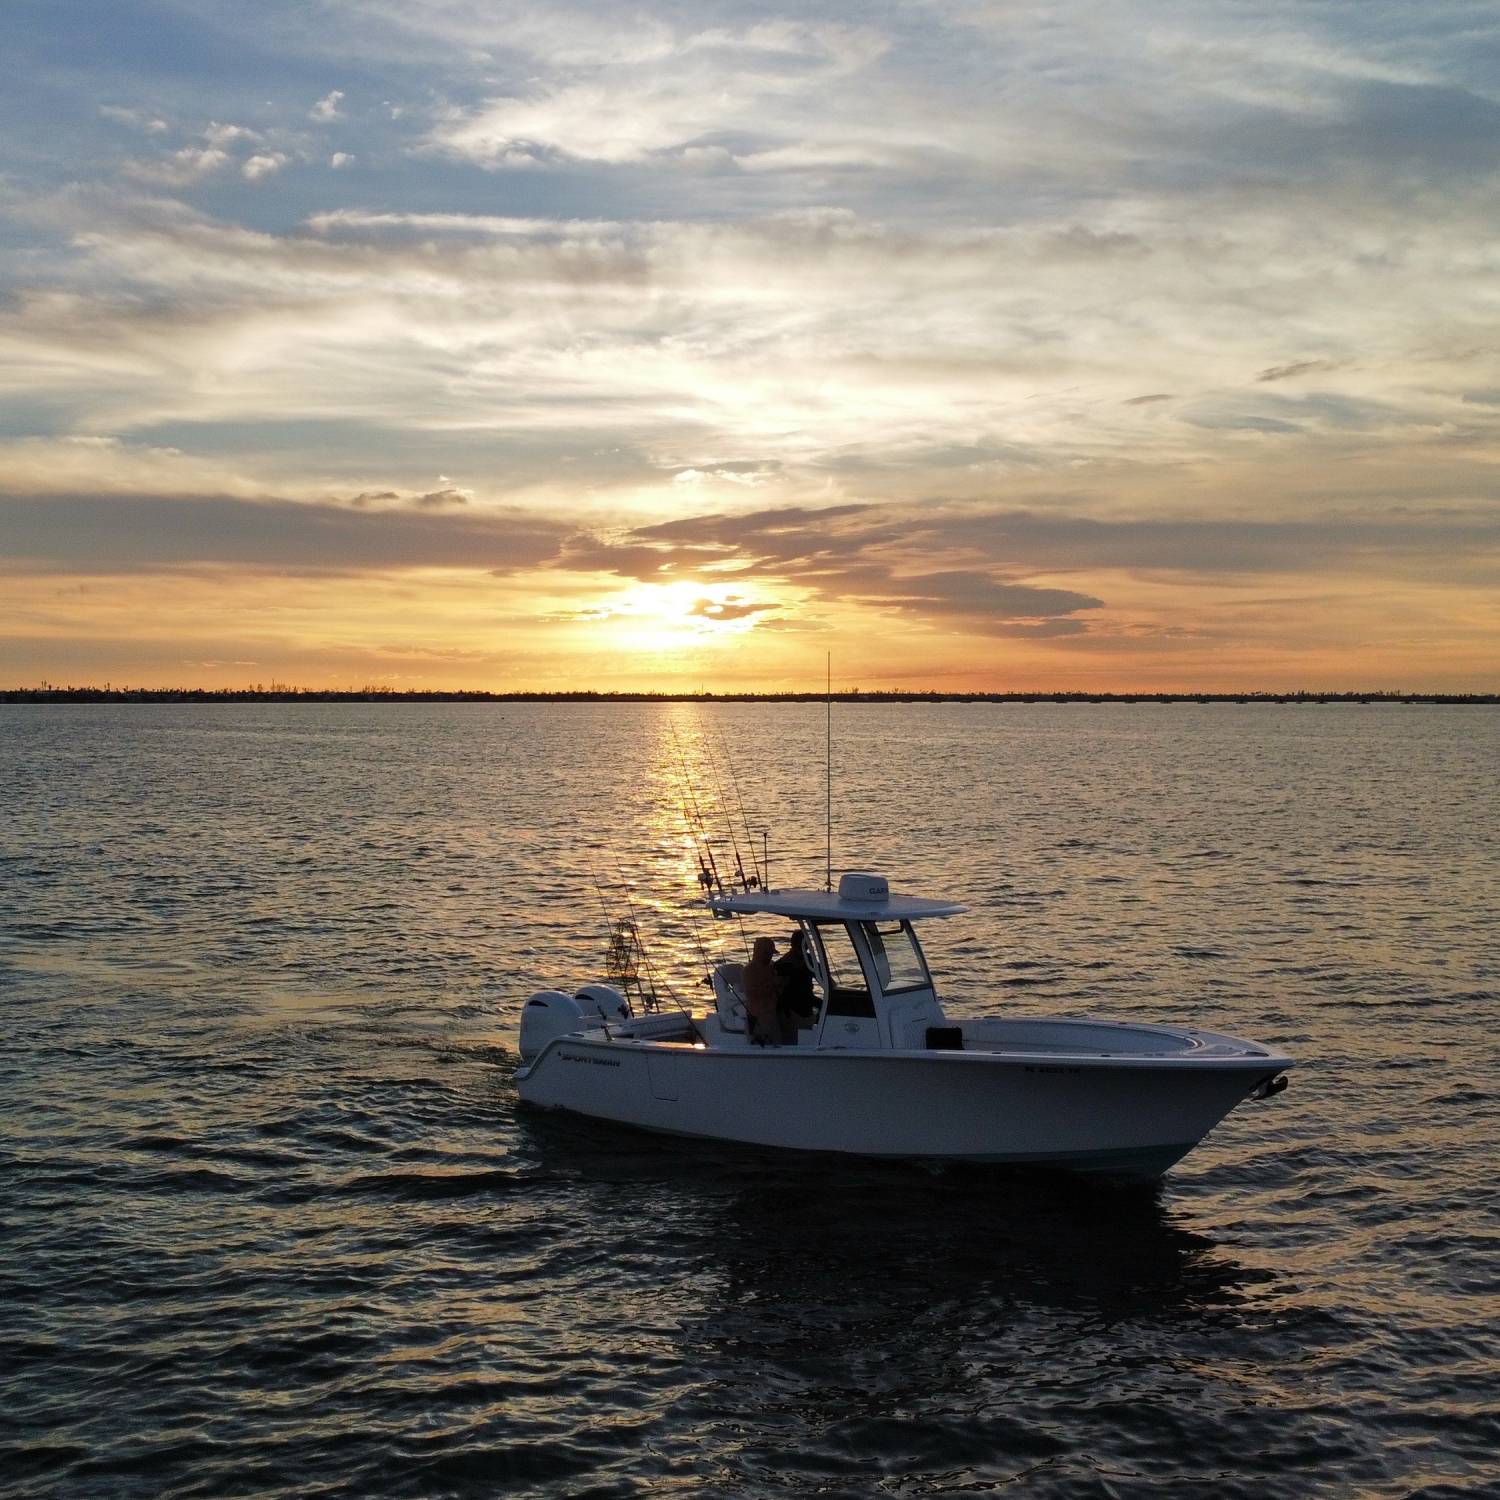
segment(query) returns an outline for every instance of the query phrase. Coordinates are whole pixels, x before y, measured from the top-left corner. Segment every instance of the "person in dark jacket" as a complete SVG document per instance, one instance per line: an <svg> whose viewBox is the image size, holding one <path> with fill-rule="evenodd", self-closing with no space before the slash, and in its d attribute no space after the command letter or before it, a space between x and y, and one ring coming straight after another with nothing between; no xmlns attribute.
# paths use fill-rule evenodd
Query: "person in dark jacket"
<svg viewBox="0 0 1500 1500"><path fill-rule="evenodd" d="M774 963L778 988L778 1011L783 1041L795 1042L798 1027L810 1024L816 1015L817 1007L812 975L807 963L804 949L805 933L799 928L790 935L787 952Z"/></svg>

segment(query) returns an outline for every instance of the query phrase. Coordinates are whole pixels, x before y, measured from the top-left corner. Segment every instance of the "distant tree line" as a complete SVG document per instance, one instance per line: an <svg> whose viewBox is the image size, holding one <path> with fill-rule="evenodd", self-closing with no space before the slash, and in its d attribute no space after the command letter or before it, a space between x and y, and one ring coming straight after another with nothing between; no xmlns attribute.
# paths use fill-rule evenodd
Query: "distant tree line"
<svg viewBox="0 0 1500 1500"><path fill-rule="evenodd" d="M0 703L124 703L353 702L636 703L721 702L822 703L829 695L819 692L787 692L514 691L399 689L378 686L344 689L296 688L277 684L227 688L146 688L43 685L36 688L0 689ZM831 701L847 704L968 703L1019 704L1192 703L1274 704L1331 703L1368 704L1386 703L1477 705L1500 705L1500 694L1448 694L1382 690L1211 692L1128 692L1044 691L968 692L852 689L831 693Z"/></svg>

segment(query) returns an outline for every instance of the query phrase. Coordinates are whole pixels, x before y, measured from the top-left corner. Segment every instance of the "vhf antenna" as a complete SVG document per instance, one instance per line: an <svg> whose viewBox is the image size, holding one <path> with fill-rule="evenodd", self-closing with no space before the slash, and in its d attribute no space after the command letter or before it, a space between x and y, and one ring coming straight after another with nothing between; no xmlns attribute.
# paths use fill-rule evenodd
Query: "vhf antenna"
<svg viewBox="0 0 1500 1500"><path fill-rule="evenodd" d="M832 711L831 682L831 650L827 655L827 672L825 702L826 714L825 779L826 879L825 890L832 892L831 840L832 836L832 784L831 733Z"/></svg>

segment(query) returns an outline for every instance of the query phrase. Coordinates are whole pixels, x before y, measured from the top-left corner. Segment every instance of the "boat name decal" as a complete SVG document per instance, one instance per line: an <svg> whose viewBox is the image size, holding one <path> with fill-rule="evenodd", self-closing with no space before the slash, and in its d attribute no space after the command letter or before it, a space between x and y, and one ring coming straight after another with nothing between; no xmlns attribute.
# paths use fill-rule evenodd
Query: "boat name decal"
<svg viewBox="0 0 1500 1500"><path fill-rule="evenodd" d="M621 1067L620 1059L609 1059L591 1056L572 1054L560 1053L558 1058L562 1061L591 1064L590 1065L614 1068Z"/></svg>
<svg viewBox="0 0 1500 1500"><path fill-rule="evenodd" d="M1041 1074L1079 1074L1083 1070L1077 1067L1025 1065L1023 1069L1026 1073Z"/></svg>

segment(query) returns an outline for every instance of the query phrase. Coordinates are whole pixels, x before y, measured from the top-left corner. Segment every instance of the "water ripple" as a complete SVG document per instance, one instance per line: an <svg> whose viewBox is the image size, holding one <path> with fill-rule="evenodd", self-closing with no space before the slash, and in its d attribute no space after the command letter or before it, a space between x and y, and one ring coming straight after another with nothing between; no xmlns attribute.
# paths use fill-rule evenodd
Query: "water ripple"
<svg viewBox="0 0 1500 1500"><path fill-rule="evenodd" d="M1217 1025L1284 1046L1304 1060L1285 1097L1234 1115L1161 1186L1140 1192L1035 1175L784 1160L516 1113L511 1038L521 996L598 968L604 937L591 877L652 915L663 977L688 998L701 994L671 725L695 748L701 722L781 752L739 771L746 804L774 816L773 868L820 868L822 716L814 707L208 706L0 708L2 784L27 788L0 829L3 1146L0 1150L0 1496L853 1496L1466 1496L1500 1494L1497 1099L1491 1013L1500 991L1500 845L1492 812L1496 717L1417 708L1132 707L839 709L840 850L913 886L950 889L975 915L933 932L932 953L959 1013L1076 1011Z"/></svg>

